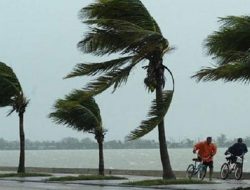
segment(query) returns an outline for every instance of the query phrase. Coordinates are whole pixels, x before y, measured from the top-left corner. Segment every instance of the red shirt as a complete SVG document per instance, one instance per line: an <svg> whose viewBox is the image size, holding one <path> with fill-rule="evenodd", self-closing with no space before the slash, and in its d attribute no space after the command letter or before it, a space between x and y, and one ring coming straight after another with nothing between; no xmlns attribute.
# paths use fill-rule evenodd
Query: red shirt
<svg viewBox="0 0 250 190"><path fill-rule="evenodd" d="M194 150L198 150L198 154L202 159L204 161L208 162L213 160L213 156L216 154L217 150L217 149L216 145L212 143L208 144L207 141L202 141L204 142L200 142L196 144L195 143Z"/></svg>

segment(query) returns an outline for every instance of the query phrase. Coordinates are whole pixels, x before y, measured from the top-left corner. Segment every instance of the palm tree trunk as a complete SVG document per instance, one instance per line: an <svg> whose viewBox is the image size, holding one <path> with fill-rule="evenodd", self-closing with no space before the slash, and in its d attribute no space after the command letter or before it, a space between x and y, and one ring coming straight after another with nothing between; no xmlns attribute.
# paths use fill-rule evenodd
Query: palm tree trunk
<svg viewBox="0 0 250 190"><path fill-rule="evenodd" d="M99 175L103 175L104 177L104 161L103 146L103 137L101 137L104 135L100 135L102 136L100 137L97 139L99 150Z"/></svg>
<svg viewBox="0 0 250 190"><path fill-rule="evenodd" d="M19 162L18 171L16 172L21 173L25 173L25 140L23 119L24 113L19 113L19 128L20 144L20 153Z"/></svg>
<svg viewBox="0 0 250 190"><path fill-rule="evenodd" d="M165 135L164 118L158 125L158 135L160 150L160 154L163 170L163 179L174 179L176 178L171 167L169 155L168 153L166 139ZM162 63L162 58L160 52L155 52L155 56L152 61L153 61L154 68L155 72L156 88L156 100L157 104L161 103L163 100L162 94L162 90L165 84L164 77L164 66Z"/></svg>
<svg viewBox="0 0 250 190"><path fill-rule="evenodd" d="M162 119L162 121L158 126L158 134L160 150L160 154L163 170L163 179L175 179L175 176L171 167L170 160L168 152L166 140L165 135L165 131L164 122ZM156 91L156 101L158 102L162 100L162 90L161 88L157 88Z"/></svg>

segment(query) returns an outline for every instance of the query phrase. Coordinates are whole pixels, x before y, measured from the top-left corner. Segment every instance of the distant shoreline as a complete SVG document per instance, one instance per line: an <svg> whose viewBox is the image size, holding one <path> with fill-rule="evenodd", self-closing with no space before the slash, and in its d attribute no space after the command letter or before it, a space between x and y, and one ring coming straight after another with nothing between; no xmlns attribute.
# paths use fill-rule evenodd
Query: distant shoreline
<svg viewBox="0 0 250 190"><path fill-rule="evenodd" d="M89 138L84 138L80 140L76 138L70 137L66 137L59 141L32 141L26 138L25 145L25 149L28 150L91 150L98 149L98 144L93 140ZM104 149L158 149L159 145L158 141L152 140L142 139L131 141L112 140L108 141L104 141ZM167 141L167 145L169 149L174 148L192 148L197 141L187 138L182 140L177 141L171 140L173 141ZM19 141L10 141L0 138L0 150L19 150ZM221 135L214 140L218 147L222 148L231 146L237 140L228 140L225 135ZM245 137L244 142L250 147L250 137Z"/></svg>

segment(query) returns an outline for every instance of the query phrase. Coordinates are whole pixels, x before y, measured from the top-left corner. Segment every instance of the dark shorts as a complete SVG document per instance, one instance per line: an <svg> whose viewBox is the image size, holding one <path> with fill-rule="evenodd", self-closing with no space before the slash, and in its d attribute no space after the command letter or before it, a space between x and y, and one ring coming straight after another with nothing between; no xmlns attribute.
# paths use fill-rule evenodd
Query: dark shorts
<svg viewBox="0 0 250 190"><path fill-rule="evenodd" d="M213 169L213 161L209 161L211 162L203 162L204 165L210 167L208 168Z"/></svg>
<svg viewBox="0 0 250 190"><path fill-rule="evenodd" d="M213 168L213 161L209 161L211 162L203 162L203 164L211 169ZM197 158L201 163L202 160L200 156L198 156Z"/></svg>

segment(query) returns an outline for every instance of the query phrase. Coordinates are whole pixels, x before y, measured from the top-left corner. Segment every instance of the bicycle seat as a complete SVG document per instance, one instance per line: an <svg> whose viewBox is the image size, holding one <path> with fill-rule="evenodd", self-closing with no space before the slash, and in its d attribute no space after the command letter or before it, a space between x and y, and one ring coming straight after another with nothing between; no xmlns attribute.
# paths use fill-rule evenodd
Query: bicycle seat
<svg viewBox="0 0 250 190"><path fill-rule="evenodd" d="M191 159L196 162L200 162L200 159L196 158Z"/></svg>

